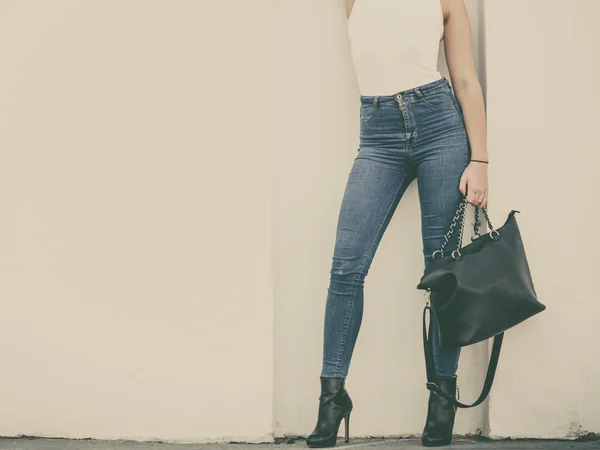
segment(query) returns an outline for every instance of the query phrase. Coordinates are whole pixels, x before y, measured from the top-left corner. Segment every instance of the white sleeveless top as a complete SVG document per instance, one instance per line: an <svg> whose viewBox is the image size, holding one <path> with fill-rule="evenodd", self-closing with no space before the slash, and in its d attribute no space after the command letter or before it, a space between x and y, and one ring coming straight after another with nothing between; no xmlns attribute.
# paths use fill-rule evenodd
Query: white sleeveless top
<svg viewBox="0 0 600 450"><path fill-rule="evenodd" d="M439 49L444 30L443 13L440 0L355 0L348 22L348 28L351 50L361 95L389 95L443 78L437 67Z"/></svg>

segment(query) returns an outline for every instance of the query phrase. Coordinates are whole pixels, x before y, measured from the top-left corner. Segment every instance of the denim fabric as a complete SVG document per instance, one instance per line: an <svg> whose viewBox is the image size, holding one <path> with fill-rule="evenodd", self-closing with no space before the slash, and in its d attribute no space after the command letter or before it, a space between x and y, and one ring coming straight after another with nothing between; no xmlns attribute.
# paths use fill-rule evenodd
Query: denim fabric
<svg viewBox="0 0 600 450"><path fill-rule="evenodd" d="M372 96L361 96L360 119L360 144L350 172L340 208L325 309L322 377L346 378L362 320L364 281L382 236L407 186L416 178L420 205L423 255L425 265L431 260L433 251L440 249L460 201L459 181L471 155L462 111L448 80L444 77L436 81L390 95ZM444 348L439 345L437 321L433 310L431 329L436 374L448 376L456 374L461 348ZM456 229L444 250L456 248L458 240Z"/></svg>

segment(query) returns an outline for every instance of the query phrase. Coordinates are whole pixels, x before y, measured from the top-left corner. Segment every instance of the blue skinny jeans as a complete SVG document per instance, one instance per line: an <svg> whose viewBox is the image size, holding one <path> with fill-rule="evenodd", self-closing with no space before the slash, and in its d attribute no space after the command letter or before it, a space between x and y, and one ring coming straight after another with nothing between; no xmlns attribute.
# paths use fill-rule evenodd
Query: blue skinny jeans
<svg viewBox="0 0 600 450"><path fill-rule="evenodd" d="M416 178L420 205L424 265L431 260L433 251L440 249L460 201L459 180L471 156L462 110L448 80L444 77L438 80L390 95L360 96L360 144L348 178L339 213L328 291L325 308L322 377L346 378L363 316L364 282L378 245L399 202L408 185ZM431 329L435 370L437 375L450 376L456 375L461 347L449 348L440 346L435 310L432 309ZM456 248L459 233L455 231L444 249Z"/></svg>

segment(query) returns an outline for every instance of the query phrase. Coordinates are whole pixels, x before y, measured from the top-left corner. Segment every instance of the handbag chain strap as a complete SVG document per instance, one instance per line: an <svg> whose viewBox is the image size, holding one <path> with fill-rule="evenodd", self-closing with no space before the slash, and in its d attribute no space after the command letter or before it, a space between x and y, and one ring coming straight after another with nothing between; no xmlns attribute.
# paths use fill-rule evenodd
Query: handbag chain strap
<svg viewBox="0 0 600 450"><path fill-rule="evenodd" d="M494 336L494 341L487 372L482 391L478 399L473 403L469 405L460 402L443 391L435 382L436 377L433 356L433 351L431 325L427 331L426 318L426 313L429 308L430 325L433 317L431 313L431 307L428 300L423 313L423 341L426 365L427 381L426 386L428 390L435 392L444 398L456 407L467 408L475 407L484 401L490 392L493 382L497 367L504 334L504 331Z"/></svg>
<svg viewBox="0 0 600 450"><path fill-rule="evenodd" d="M462 195L461 201L458 206L449 228L444 238L444 242L439 250L436 250L432 255L434 259L439 251L441 257L444 257L444 249L453 234L458 218L462 215L461 223L459 229L459 235L456 249L452 253L456 251L459 256L460 254L460 249L462 242L466 216L467 199L467 195ZM487 209L484 207L475 206L475 212L474 231L471 237L472 242L477 237L482 236L479 232L479 210L482 209L487 222L491 231L489 232L490 236L494 232L498 233L493 227L488 215Z"/></svg>

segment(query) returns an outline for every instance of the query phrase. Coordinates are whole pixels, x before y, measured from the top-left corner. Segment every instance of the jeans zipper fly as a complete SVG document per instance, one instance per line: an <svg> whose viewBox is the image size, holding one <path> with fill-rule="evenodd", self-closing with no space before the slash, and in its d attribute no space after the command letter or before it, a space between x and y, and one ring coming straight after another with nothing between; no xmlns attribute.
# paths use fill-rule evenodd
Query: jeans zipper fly
<svg viewBox="0 0 600 450"><path fill-rule="evenodd" d="M409 138L408 125L406 117L406 115L404 107L402 100L402 95L400 94L396 94L395 98L398 103L400 112L401 112L402 118L404 122L406 132L405 141L405 159L407 159L408 161L409 155Z"/></svg>

